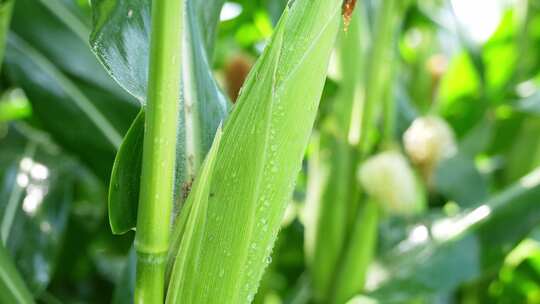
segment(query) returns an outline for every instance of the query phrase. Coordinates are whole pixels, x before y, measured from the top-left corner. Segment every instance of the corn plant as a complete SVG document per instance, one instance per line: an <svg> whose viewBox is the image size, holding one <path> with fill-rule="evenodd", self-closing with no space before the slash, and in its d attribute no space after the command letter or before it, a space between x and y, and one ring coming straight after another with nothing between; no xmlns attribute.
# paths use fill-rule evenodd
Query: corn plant
<svg viewBox="0 0 540 304"><path fill-rule="evenodd" d="M328 0L151 0L0 0L0 303L294 303L298 304L413 303L537 303L539 291L538 274L540 207L538 92L540 7L533 1L493 1L481 7L468 1ZM476 28L469 12L482 9L476 18L484 22Z"/></svg>
<svg viewBox="0 0 540 304"><path fill-rule="evenodd" d="M217 103L218 112L220 99L192 99L209 90L219 97L212 79L197 81L204 71L192 70L191 62L175 55L182 53L182 40L194 54L206 56L197 52L201 46L196 44L204 37L195 21L188 18L187 27L182 24L183 11L202 10L202 5L189 2L184 6L167 7L168 2L154 2L151 12L162 24L152 23L148 84L144 82L132 90L147 89L144 128L133 125L127 136L139 136L137 130L145 132L142 156L142 171L128 172L132 156L137 140L126 141L116 161L109 204L114 231L122 232L132 227L124 226L126 208L137 208L124 205L133 203L133 197L123 198L128 188L141 186L140 191L129 189L140 194L135 245L138 254L135 302L163 302L166 258L168 254L171 280L166 302L177 302L181 299L196 302L206 302L224 297L233 301L251 301L277 232L278 225L298 167L314 117L333 40L336 33L341 7L339 3L295 3L286 9L272 40L248 79L234 112L223 127L223 140L215 142L216 160L208 160L207 165L216 169L202 168L205 181L193 181L208 147L204 138L211 138L219 119L207 107ZM105 22L93 35L94 48L117 79L136 78L131 74L122 74L109 61L121 46L106 40L110 30ZM189 199L178 222L173 242L169 247L169 233L174 184L183 186L180 195L187 197L193 191L195 198ZM283 129L293 117L304 117L305 126L291 133ZM304 40L289 38L284 32L303 23L297 32ZM133 14L133 10L124 3L113 14ZM143 20L148 9L143 2L134 17ZM305 96L300 104L299 94L312 85L314 96ZM243 217L250 223L246 228L233 222ZM166 101L180 100L181 110L174 104L161 104ZM183 87L182 96L176 85L181 74ZM220 280L225 273L237 279ZM293 85L303 79L302 90ZM319 62L307 69L305 62ZM208 262L199 266L198 259L203 259ZM304 49L294 43L307 43ZM181 34L184 27L191 35ZM113 20L102 11L103 18ZM261 124L247 127L253 121ZM174 177L174 172L180 172L181 176ZM130 81L124 87L134 86ZM180 149L175 143L178 137ZM171 57L176 67L171 66ZM178 120L181 127L175 127ZM208 284L214 278L214 284Z"/></svg>

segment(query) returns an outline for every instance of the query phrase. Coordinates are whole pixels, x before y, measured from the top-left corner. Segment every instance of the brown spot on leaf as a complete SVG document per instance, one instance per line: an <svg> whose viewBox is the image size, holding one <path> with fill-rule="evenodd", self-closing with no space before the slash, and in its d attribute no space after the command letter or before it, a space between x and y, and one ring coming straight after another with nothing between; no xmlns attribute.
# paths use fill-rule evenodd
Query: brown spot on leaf
<svg viewBox="0 0 540 304"><path fill-rule="evenodd" d="M185 201L189 195L192 187L193 181L193 180L191 177L190 179L182 184L182 193L183 201Z"/></svg>

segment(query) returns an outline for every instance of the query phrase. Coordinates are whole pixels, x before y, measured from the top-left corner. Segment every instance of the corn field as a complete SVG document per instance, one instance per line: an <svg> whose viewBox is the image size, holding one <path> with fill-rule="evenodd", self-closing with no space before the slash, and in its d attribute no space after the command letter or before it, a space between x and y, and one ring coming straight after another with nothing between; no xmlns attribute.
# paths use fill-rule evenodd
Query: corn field
<svg viewBox="0 0 540 304"><path fill-rule="evenodd" d="M225 304L249 303L262 304L540 304L540 1L531 0L0 0L0 303Z"/></svg>

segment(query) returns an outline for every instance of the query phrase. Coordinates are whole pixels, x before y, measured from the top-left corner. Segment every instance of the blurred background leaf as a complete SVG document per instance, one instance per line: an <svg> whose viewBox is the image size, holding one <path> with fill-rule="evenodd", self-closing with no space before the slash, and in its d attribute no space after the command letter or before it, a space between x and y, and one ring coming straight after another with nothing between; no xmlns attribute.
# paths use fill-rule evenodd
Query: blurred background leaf
<svg viewBox="0 0 540 304"><path fill-rule="evenodd" d="M60 152L59 147L52 145L44 146L44 142L38 142L23 135L16 136L14 131L9 133L8 137L2 139L2 144L9 148L5 149L2 154L1 173L2 187L0 192L1 212L1 224L2 240L18 266L31 290L37 295L45 289L51 279L65 233L70 206L73 200L73 190L76 176L71 173L77 170L75 163Z"/></svg>
<svg viewBox="0 0 540 304"><path fill-rule="evenodd" d="M508 189L494 196L488 201L452 217L443 217L424 223L420 222L409 228L407 237L382 257L380 268L373 276L375 286L372 295L385 303L402 303L408 299L435 294L439 292L450 291L462 284L473 280L497 270L502 265L505 255L535 227L540 223L540 213L535 200L540 193L539 171L535 170Z"/></svg>
<svg viewBox="0 0 540 304"><path fill-rule="evenodd" d="M104 181L108 180L114 156L129 125L135 116L137 108L133 100L118 87L105 72L90 50L87 41L77 34L77 24L66 23L40 1L22 0L16 2L6 56L6 66L10 79L24 90L32 105L33 114L32 123L49 132L55 140L67 150L74 153L90 167ZM68 16L84 24L81 15ZM65 14L72 14L71 10L65 10ZM82 16L88 16L79 11Z"/></svg>
<svg viewBox="0 0 540 304"><path fill-rule="evenodd" d="M33 303L33 299L23 280L20 276L9 254L1 243L0 246L0 301L7 303Z"/></svg>

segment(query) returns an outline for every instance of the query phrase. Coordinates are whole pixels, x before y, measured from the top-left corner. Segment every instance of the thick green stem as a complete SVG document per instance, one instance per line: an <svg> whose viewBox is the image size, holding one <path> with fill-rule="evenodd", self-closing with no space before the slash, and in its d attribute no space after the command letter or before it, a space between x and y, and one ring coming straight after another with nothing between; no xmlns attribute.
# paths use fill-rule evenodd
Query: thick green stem
<svg viewBox="0 0 540 304"><path fill-rule="evenodd" d="M383 144L383 148L391 148L396 144L395 139L396 141L395 135L397 115L397 107L396 100L394 94L393 77L389 77L388 83L386 87L386 93L384 97L384 113L383 122L384 120L382 140ZM390 70L394 70L394 67L389 67ZM390 72L391 76L394 73Z"/></svg>
<svg viewBox="0 0 540 304"><path fill-rule="evenodd" d="M386 81L389 81L387 70L394 52L392 45L392 39L396 28L400 4L399 0L383 0L379 8L373 36L375 39L369 54L369 60L367 64L366 85L366 90L362 116L360 140L359 141L359 149L363 159L369 153L370 147L370 135L369 130L371 130L375 123L375 107L378 102L382 102L384 96L383 91Z"/></svg>
<svg viewBox="0 0 540 304"><path fill-rule="evenodd" d="M146 109L145 131L140 194L135 245L137 253L137 275L135 293L135 303L164 303L164 274L169 241L170 220L173 203L173 190L176 148L178 109L178 101L180 97L181 56L184 0L153 0L152 5L152 22L148 94Z"/></svg>
<svg viewBox="0 0 540 304"><path fill-rule="evenodd" d="M367 271L370 264L373 258L377 241L378 219L379 208L377 203L372 201L367 201L364 205L354 225L350 240L350 245L343 258L341 268L335 283L335 291L333 303L345 303L355 295L363 290L365 284Z"/></svg>
<svg viewBox="0 0 540 304"><path fill-rule="evenodd" d="M337 48L339 60L338 66L341 76L340 89L338 97L338 101L334 103L334 109L339 129L339 136L355 145L358 143L358 132L360 128L360 110L363 100L364 83L363 82L363 73L366 64L365 60L366 56L365 46L367 38L365 33L367 30L362 10L356 10L352 16L347 33L344 30L339 37L339 43Z"/></svg>
<svg viewBox="0 0 540 304"><path fill-rule="evenodd" d="M384 98L393 98L384 91L390 91L392 85L389 65L392 65L394 53L393 42L394 35L398 25L399 15L403 6L403 2L396 0L383 0L380 4L377 14L373 37L375 38L369 53L365 78L365 96L362 113L360 137L358 143L358 161L362 162L369 154L371 149L371 134L375 128L376 118L376 105L383 103ZM344 303L351 297L363 290L369 266L374 254L377 237L378 217L379 209L377 204L372 201L367 201L362 205L353 225L353 230L349 237L347 245L343 253L340 268L337 273L332 303ZM385 114L385 133L389 132L389 128L393 128L393 117ZM384 110L395 112L393 101L384 103ZM391 133L383 135L390 137Z"/></svg>
<svg viewBox="0 0 540 304"><path fill-rule="evenodd" d="M350 198L355 194L356 186L355 177L355 151L348 142L351 125L351 118L354 114L352 110L356 104L361 104L361 94L356 94L363 89L361 78L363 69L362 28L358 11L355 11L347 32L342 31L339 40L338 48L339 54L339 68L341 76L340 89L336 101L333 105L332 113L337 124L332 127L332 132L323 126L320 137L309 158L309 186L306 210L310 210L306 217L306 254L310 275L314 301L318 303L324 303L328 302L335 277L336 270L339 266L341 254L344 246L351 216L350 211L355 209L358 201ZM355 128L359 129L359 120L357 118Z"/></svg>

